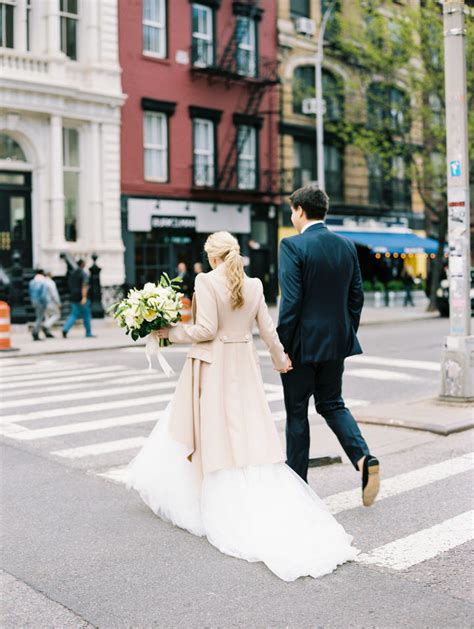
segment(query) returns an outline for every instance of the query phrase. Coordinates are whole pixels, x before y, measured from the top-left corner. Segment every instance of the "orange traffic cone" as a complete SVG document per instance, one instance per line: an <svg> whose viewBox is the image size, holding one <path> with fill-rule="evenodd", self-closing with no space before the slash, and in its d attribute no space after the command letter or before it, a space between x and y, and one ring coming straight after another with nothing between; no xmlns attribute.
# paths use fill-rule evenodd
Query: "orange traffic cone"
<svg viewBox="0 0 474 629"><path fill-rule="evenodd" d="M0 301L0 352L7 351L15 351L16 348L12 348L11 343L11 333L10 312L10 308L8 304L4 301Z"/></svg>
<svg viewBox="0 0 474 629"><path fill-rule="evenodd" d="M184 323L189 323L192 319L192 308L191 301L189 298L183 297L185 298L182 298L181 321Z"/></svg>

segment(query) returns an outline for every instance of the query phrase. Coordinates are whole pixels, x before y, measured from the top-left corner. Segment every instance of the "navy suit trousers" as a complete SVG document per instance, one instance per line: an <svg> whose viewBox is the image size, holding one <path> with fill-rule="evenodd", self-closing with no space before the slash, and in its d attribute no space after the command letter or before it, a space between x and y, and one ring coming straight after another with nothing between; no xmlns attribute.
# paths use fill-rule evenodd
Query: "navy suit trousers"
<svg viewBox="0 0 474 629"><path fill-rule="evenodd" d="M336 436L351 462L357 470L357 462L360 458L369 454L369 449L352 414L345 406L342 396L342 377L344 369L344 359L309 364L296 364L293 370L281 376L284 390L284 397L287 416L286 432L287 444L287 463L303 480L307 481L310 441L310 434L308 416L308 406L310 398L314 397L317 412L323 417Z"/></svg>

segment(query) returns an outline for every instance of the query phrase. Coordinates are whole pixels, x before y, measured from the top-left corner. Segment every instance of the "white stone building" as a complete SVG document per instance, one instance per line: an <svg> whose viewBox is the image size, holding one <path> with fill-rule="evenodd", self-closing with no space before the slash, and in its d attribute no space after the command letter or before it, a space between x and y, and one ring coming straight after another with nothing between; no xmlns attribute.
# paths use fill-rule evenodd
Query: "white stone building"
<svg viewBox="0 0 474 629"><path fill-rule="evenodd" d="M65 274L65 265L59 256L63 251L75 257L85 257L89 266L91 253L98 253L103 286L114 286L124 283L124 262L120 215L120 110L123 100L118 53L118 29L117 0L0 0L0 265L9 268L14 250L20 250L25 267L42 266L59 275Z"/></svg>

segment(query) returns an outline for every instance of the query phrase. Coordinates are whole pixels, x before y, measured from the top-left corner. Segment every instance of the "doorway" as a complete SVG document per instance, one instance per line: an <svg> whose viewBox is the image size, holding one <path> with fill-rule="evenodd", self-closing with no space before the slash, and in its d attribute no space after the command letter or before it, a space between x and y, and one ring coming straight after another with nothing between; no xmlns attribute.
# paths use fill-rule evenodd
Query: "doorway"
<svg viewBox="0 0 474 629"><path fill-rule="evenodd" d="M14 251L20 253L23 267L31 269L32 263L31 188L31 173L8 171L0 171L0 266L7 268L12 266Z"/></svg>

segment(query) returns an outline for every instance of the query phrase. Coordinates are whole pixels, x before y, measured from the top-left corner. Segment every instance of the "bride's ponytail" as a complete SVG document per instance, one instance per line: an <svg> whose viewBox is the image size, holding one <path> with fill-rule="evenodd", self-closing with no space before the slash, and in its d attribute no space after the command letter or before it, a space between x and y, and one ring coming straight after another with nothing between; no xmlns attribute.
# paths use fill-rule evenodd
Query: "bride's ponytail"
<svg viewBox="0 0 474 629"><path fill-rule="evenodd" d="M230 298L232 309L237 309L244 305L243 289L244 279L244 270L243 261L240 252L240 247L237 240L228 232L216 232L207 239L205 246L205 251L209 256L222 259L224 261L227 284L230 291Z"/></svg>

